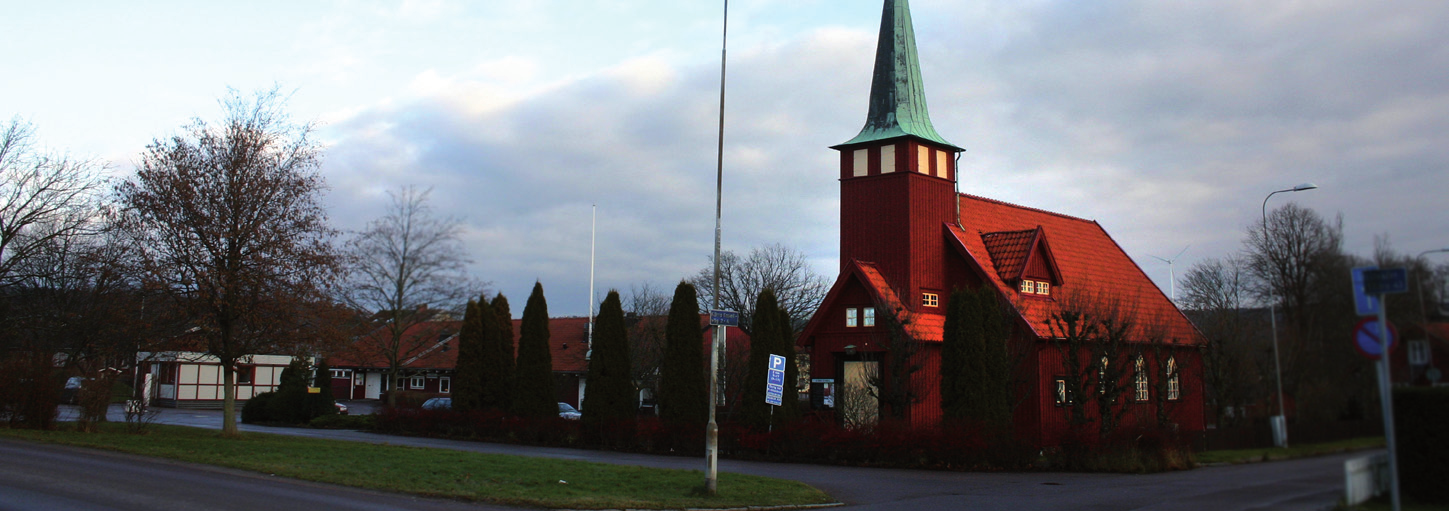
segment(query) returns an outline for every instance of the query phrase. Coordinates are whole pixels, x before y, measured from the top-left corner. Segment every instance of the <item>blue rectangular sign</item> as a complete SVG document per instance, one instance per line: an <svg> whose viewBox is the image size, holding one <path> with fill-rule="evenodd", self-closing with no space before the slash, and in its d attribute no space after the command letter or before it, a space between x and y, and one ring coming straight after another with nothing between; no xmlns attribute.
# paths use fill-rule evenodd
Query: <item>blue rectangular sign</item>
<svg viewBox="0 0 1449 511"><path fill-rule="evenodd" d="M1360 267L1352 269L1352 277L1354 301L1357 314L1361 316L1376 316L1380 314L1381 310L1378 297L1365 292L1364 283L1364 276L1365 272L1376 270L1378 268L1370 266L1371 267Z"/></svg>
<svg viewBox="0 0 1449 511"><path fill-rule="evenodd" d="M720 326L732 326L737 327L739 323L739 319L738 312L727 310L710 310L709 312L711 325Z"/></svg>
<svg viewBox="0 0 1449 511"><path fill-rule="evenodd" d="M783 391L786 359L782 356L770 354L769 365L767 372L767 386L765 399L768 404L776 406L781 406L783 401Z"/></svg>
<svg viewBox="0 0 1449 511"><path fill-rule="evenodd" d="M1405 293L1408 289L1406 268L1391 268L1385 269L1367 270L1363 272L1363 284L1365 293L1373 295Z"/></svg>

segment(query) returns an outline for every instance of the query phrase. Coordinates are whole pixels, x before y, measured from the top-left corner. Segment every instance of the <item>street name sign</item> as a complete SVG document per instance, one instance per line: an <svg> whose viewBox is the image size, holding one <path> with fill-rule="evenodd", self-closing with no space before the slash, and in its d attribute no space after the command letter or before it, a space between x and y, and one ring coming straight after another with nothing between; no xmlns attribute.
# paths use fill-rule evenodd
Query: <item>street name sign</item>
<svg viewBox="0 0 1449 511"><path fill-rule="evenodd" d="M710 320L710 324L716 326L738 327L739 321L739 316L737 311L725 310L715 310L711 309L709 312Z"/></svg>
<svg viewBox="0 0 1449 511"><path fill-rule="evenodd" d="M1367 270L1363 272L1363 285L1365 293L1375 295L1405 293L1408 289L1407 272L1405 268L1384 269Z"/></svg>

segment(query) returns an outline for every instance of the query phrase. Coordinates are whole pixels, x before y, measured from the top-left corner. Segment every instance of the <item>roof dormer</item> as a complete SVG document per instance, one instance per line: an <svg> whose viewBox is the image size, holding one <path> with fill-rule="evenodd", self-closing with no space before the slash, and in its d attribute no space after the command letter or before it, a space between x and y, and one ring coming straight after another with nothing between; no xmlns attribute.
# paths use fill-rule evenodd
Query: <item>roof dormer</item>
<svg viewBox="0 0 1449 511"><path fill-rule="evenodd" d="M1002 281L1016 286L1023 294L1050 295L1051 288L1064 283L1042 226L1029 230L982 233L982 239L997 272Z"/></svg>

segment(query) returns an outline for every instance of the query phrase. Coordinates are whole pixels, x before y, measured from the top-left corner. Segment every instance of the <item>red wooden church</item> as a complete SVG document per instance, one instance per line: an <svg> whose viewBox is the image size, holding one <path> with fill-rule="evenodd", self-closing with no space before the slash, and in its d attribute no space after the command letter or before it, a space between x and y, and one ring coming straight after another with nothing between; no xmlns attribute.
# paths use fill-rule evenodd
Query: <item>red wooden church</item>
<svg viewBox="0 0 1449 511"><path fill-rule="evenodd" d="M810 355L813 401L818 406L840 405L841 389L889 383L891 327L900 329L914 342L915 359L907 379L916 397L902 410L883 410L885 403L871 403L870 413L899 412L917 427L940 424L940 347L947 303L952 290L989 287L1010 311L1012 352L1017 353L1015 425L1019 437L1044 445L1055 445L1069 429L1069 407L1078 396L1068 395L1064 359L1050 320L1054 313L1092 301L1099 308L1110 306L1135 325L1121 359L1135 366L1121 377L1126 391L1116 403L1124 425L1160 425L1161 409L1172 427L1186 432L1204 428L1200 347L1206 340L1097 222L957 192L956 147L938 134L929 120L907 0L885 0L866 125L857 136L839 145L841 201L840 276L797 342Z"/></svg>

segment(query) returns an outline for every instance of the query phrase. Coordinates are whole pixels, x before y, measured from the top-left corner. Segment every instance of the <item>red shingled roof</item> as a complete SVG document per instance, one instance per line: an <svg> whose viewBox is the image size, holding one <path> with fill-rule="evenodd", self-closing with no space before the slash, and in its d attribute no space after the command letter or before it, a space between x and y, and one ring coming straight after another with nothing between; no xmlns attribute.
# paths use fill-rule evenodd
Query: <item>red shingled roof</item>
<svg viewBox="0 0 1449 511"><path fill-rule="evenodd" d="M413 356L404 360L403 367L416 370L451 370L456 367L458 342L457 334L462 321L428 321L410 327L406 333L404 342L415 348ZM586 372L587 331L588 317L565 317L549 319L552 364L554 372ZM329 365L336 367L350 367L387 368L386 358L380 354L366 349L366 344L360 341L348 349L332 354L328 359ZM521 320L515 318L513 325L515 352L518 340L521 335ZM385 335L381 328L368 335Z"/></svg>
<svg viewBox="0 0 1449 511"><path fill-rule="evenodd" d="M968 230L964 231L953 225L947 225L948 241L953 240L966 255L984 270L985 275L1003 296L1012 297L1017 310L1039 338L1051 337L1046 322L1058 300L1081 299L1087 294L1106 300L1135 305L1137 324L1141 327L1160 325L1166 338L1175 342L1197 344L1205 341L1195 328L1099 224L1092 221L961 193L959 197L961 217ZM1037 228L1052 241L1051 253L1065 285L1052 289L1052 299L1019 296L1014 286L1002 277L1004 268L998 268L984 234L1033 231ZM1011 258L1004 258L1009 266L1017 261ZM1146 334L1138 331L1137 338Z"/></svg>
<svg viewBox="0 0 1449 511"><path fill-rule="evenodd" d="M994 232L981 234L984 245L998 273L1002 279L1009 282L1019 279L1024 268L1037 233L1038 229L1029 230Z"/></svg>

